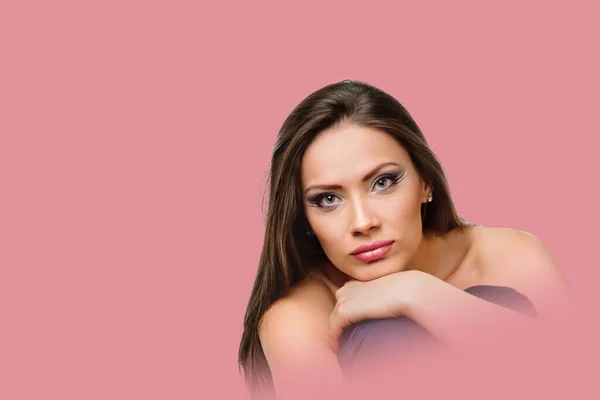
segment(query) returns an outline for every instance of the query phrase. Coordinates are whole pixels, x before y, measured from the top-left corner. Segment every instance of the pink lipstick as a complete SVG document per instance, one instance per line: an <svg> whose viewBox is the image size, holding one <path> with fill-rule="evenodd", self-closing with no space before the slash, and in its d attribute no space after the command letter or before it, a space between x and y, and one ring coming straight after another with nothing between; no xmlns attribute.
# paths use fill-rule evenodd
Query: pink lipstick
<svg viewBox="0 0 600 400"><path fill-rule="evenodd" d="M388 253L392 246L395 241L376 241L371 244L360 246L354 250L351 254L355 257L363 261L368 262L376 260L382 257L387 253Z"/></svg>

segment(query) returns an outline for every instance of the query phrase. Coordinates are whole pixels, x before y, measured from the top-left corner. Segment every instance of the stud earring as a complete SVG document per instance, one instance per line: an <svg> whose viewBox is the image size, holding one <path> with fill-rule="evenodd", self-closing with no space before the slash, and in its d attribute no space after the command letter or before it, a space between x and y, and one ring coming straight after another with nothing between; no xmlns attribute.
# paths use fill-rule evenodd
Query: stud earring
<svg viewBox="0 0 600 400"><path fill-rule="evenodd" d="M433 196L430 195L427 199L428 202L431 202L433 200Z"/></svg>

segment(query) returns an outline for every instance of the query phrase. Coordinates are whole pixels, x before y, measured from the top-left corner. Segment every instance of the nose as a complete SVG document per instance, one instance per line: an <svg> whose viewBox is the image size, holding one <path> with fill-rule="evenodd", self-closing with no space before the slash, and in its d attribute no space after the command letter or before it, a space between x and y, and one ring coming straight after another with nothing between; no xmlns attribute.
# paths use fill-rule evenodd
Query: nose
<svg viewBox="0 0 600 400"><path fill-rule="evenodd" d="M366 235L380 227L380 221L376 216L367 206L366 202L359 200L353 202L352 212L351 229L351 233L356 236L361 234Z"/></svg>

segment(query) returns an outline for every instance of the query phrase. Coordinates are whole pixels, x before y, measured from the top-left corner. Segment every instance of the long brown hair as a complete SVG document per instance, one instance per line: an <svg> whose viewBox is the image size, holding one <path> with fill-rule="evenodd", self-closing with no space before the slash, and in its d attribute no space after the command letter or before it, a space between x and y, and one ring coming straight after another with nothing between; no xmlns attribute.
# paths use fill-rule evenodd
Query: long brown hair
<svg viewBox="0 0 600 400"><path fill-rule="evenodd" d="M443 169L419 128L406 109L392 96L364 82L346 80L323 87L306 97L291 113L284 122L278 134L271 161L269 179L268 207L264 240L257 273L243 322L244 328L238 355L239 367L244 369L245 380L252 396L273 388L272 377L258 335L258 327L262 316L274 302L285 294L288 289L306 276L308 269L322 251L316 238L307 236L305 231L308 226L302 203L301 180L301 160L305 151L314 138L321 132L337 124L347 122L379 129L391 135L405 148L420 176L432 189L433 201L422 206L423 232L434 232L441 236L456 228L463 228L470 225L457 215Z"/></svg>

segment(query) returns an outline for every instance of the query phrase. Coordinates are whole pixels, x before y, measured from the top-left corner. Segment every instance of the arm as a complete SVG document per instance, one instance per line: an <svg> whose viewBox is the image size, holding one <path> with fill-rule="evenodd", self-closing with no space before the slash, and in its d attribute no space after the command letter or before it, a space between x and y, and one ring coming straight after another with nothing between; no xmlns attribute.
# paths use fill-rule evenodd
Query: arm
<svg viewBox="0 0 600 400"><path fill-rule="evenodd" d="M530 330L537 321L528 316L472 295L431 275L415 271L410 271L413 276L406 280L405 285L409 286L410 296L403 297L399 307L403 314L416 322L443 342L454 348L471 347L479 343L483 344L506 338L511 331L523 333Z"/></svg>
<svg viewBox="0 0 600 400"><path fill-rule="evenodd" d="M404 304L406 315L423 325L427 330L440 333L447 324L449 333L452 327L473 328L473 333L477 334L479 328L486 329L493 326L496 330L504 324L509 328L526 329L543 324L552 324L572 314L570 310L572 306L566 281L556 262L541 241L533 235L526 232L509 229L499 229L483 251L487 252L484 258L492 260L501 267L502 282L528 297L536 308L537 318L533 320L515 312L470 295L431 276L419 277L417 286L422 286L414 292L415 298ZM455 339L448 338L451 343L461 339L459 334Z"/></svg>
<svg viewBox="0 0 600 400"><path fill-rule="evenodd" d="M431 275L418 271L405 271L367 282L350 281L336 292L337 302L330 324L330 336L335 345L344 327L365 319L387 318L405 315L418 323L441 340L451 345L473 344L473 338L482 338L488 334L502 335L501 327L522 331L533 326L534 320L516 312L471 295ZM502 257L501 264L506 265L507 270L502 272L506 282L531 300L541 318L562 313L566 316L564 305L570 305L566 299L566 284L552 258L538 239L524 232L507 230L503 238L495 238L494 243L503 242L502 251L494 250L493 260Z"/></svg>
<svg viewBox="0 0 600 400"><path fill-rule="evenodd" d="M330 337L333 348L338 349L338 341L343 329L362 320L390 318L405 316L413 320L443 342L453 347L469 346L474 344L473 338L482 338L484 334L493 331L489 328L503 326L529 326L531 319L523 315L472 295L425 272L413 270L391 274L368 282L350 281L336 292L337 302L330 320Z"/></svg>
<svg viewBox="0 0 600 400"><path fill-rule="evenodd" d="M336 353L331 349L328 337L329 316L333 307L330 291L320 282L309 278L292 291L289 295L273 304L262 318L259 328L259 337L272 374L278 399L297 398L309 398L311 393L320 393L324 390L336 390L342 387L343 381L342 371L339 366Z"/></svg>

